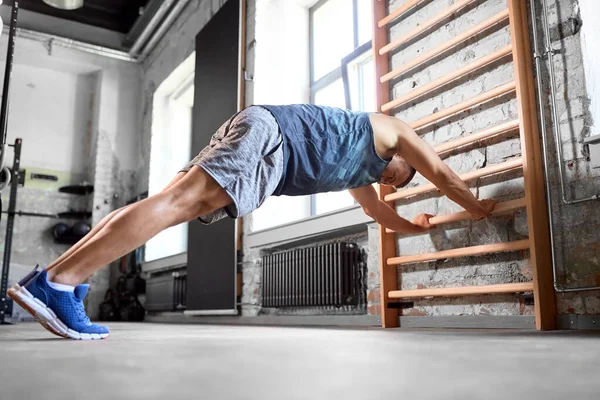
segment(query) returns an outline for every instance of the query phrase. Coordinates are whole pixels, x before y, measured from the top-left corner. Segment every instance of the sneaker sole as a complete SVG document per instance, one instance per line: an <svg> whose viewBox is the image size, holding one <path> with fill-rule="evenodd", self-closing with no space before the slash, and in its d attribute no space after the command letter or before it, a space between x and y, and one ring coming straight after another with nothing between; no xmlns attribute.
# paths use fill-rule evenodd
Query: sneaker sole
<svg viewBox="0 0 600 400"><path fill-rule="evenodd" d="M79 333L69 328L58 318L54 312L43 303L28 292L26 288L20 286L16 284L6 292L13 300L29 313L46 329L50 332L60 337L77 340L98 340L107 338L110 334L97 334Z"/></svg>

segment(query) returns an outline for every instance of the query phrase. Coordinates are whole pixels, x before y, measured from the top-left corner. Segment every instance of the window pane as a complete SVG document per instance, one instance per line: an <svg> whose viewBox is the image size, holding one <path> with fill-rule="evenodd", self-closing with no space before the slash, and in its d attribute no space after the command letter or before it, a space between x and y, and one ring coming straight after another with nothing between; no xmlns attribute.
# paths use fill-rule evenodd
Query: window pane
<svg viewBox="0 0 600 400"><path fill-rule="evenodd" d="M150 160L149 189L149 196L158 193L170 182L182 166L190 160L191 147L192 109L185 104L156 94L154 97ZM182 253L187 252L188 224L181 224L161 232L146 243L145 252L145 261L151 261Z"/></svg>
<svg viewBox="0 0 600 400"><path fill-rule="evenodd" d="M371 57L362 65L361 69L363 90L362 89L363 97L363 107L362 111L373 112L377 111L375 96L375 76L374 63L372 57Z"/></svg>
<svg viewBox="0 0 600 400"><path fill-rule="evenodd" d="M347 190L342 192L338 192L320 193L315 196L316 215L318 215L348 207L354 205L354 200Z"/></svg>
<svg viewBox="0 0 600 400"><path fill-rule="evenodd" d="M341 62L342 58L351 53L354 48L353 17L353 2L350 0L329 0L322 6L315 11L313 15L313 44L314 52L313 56L314 70L314 81L316 81L328 73L339 67Z"/></svg>
<svg viewBox="0 0 600 400"><path fill-rule="evenodd" d="M368 51L353 61L349 63L347 67L351 106L352 110L357 111L361 111L372 112L376 111L375 96L375 86L374 65L371 52Z"/></svg>
<svg viewBox="0 0 600 400"><path fill-rule="evenodd" d="M357 11L358 15L358 30L359 46L371 40L372 36L372 0L358 0L358 7Z"/></svg>
<svg viewBox="0 0 600 400"><path fill-rule="evenodd" d="M324 106L336 107L346 109L343 81L344 80L340 79L336 81L315 93L314 104Z"/></svg>

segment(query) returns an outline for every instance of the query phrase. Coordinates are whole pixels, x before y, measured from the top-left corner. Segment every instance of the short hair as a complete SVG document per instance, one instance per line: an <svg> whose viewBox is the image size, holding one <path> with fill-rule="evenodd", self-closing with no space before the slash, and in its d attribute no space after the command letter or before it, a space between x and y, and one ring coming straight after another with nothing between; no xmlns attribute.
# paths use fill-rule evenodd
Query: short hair
<svg viewBox="0 0 600 400"><path fill-rule="evenodd" d="M400 189L408 185L412 180L417 172L416 169L409 164L405 162L406 165L410 172L409 171L409 175L405 181L404 181L400 184L393 186L397 189Z"/></svg>

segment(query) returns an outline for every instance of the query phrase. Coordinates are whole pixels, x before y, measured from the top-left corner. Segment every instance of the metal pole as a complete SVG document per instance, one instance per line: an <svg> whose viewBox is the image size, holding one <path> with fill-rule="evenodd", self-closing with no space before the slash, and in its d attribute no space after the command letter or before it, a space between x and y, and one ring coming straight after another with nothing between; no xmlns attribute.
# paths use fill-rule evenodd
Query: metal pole
<svg viewBox="0 0 600 400"><path fill-rule="evenodd" d="M176 0L165 0L161 5L134 43L128 53L133 57L138 56L141 49L144 45L150 36L158 26L163 18Z"/></svg>
<svg viewBox="0 0 600 400"><path fill-rule="evenodd" d="M2 135L0 141L0 163L4 163L4 154L6 147L8 114L9 94L14 52L16 30L18 17L19 3L15 0L12 7L5 71L2 100L0 108L0 135ZM5 315L8 309L7 294L7 290L13 225L14 221L14 215L9 215L7 219L7 234L5 238L4 259L2 271L0 278L0 324L5 323ZM13 166L12 176L18 181L12 181L11 185L9 205L9 210L14 212L16 205L16 192L18 184L21 145L22 141L20 138L15 141L15 148L14 165L16 165L16 170Z"/></svg>
<svg viewBox="0 0 600 400"><path fill-rule="evenodd" d="M14 1L12 9L9 34L7 54L4 79L2 101L0 109L0 131L2 135L1 143L2 149L6 143L7 135L8 107L9 93L12 69L13 60L15 43L15 39L19 6L18 1Z"/></svg>
<svg viewBox="0 0 600 400"><path fill-rule="evenodd" d="M553 61L553 57L558 52L552 47L548 17L548 11L547 0L542 0L543 10L542 14L545 37L545 50L544 55L547 56L549 77L550 81L550 94L553 124L552 125L556 143L557 155L560 178L562 200L566 205L571 205L600 199L598 193L587 198L568 200L566 195L564 174L562 142L560 132L557 103L555 73L555 69ZM531 0L533 10L535 11L534 0Z"/></svg>
<svg viewBox="0 0 600 400"><path fill-rule="evenodd" d="M139 59L144 60L150 53L169 28L171 27L173 23L179 16L190 0L179 0L175 4L172 9L160 25L141 51L139 55ZM130 50L130 55L132 52Z"/></svg>
<svg viewBox="0 0 600 400"><path fill-rule="evenodd" d="M137 60L125 52L87 43L63 37L27 29L17 28L16 33L16 38L20 38L32 40L40 42L47 46L51 43L51 48L58 47L79 51L100 56L128 62L137 63ZM6 27L2 30L9 32L9 28Z"/></svg>
<svg viewBox="0 0 600 400"><path fill-rule="evenodd" d="M3 214L22 216L31 217L37 217L48 218L57 219L60 217L56 214L51 214L41 213L22 211L14 211L16 212L12 213L9 211L2 211Z"/></svg>
<svg viewBox="0 0 600 400"><path fill-rule="evenodd" d="M0 324L5 323L5 315L8 308L7 301L8 277L9 273L11 253L14 224L17 195L17 190L19 183L21 149L22 145L22 139L16 138L14 146L14 156L10 194L8 213L6 231L4 248L2 274L0 284Z"/></svg>
<svg viewBox="0 0 600 400"><path fill-rule="evenodd" d="M600 290L600 286L576 288L561 288L557 280L557 262L555 246L554 227L552 208L552 200L549 176L547 141L546 112L542 102L544 95L541 73L541 60L544 56L539 52L535 0L530 0L531 16L533 33L534 51L534 57L536 70L538 98L540 103L540 113L544 171L546 183L546 194L548 206L548 214L554 286L556 292L562 293L584 291ZM565 198L564 185L562 167L562 148L557 124L558 120L556 110L556 98L553 71L553 65L550 72L551 77L550 84L551 100L553 112L553 124L556 141L558 158L561 177L560 177L563 200L564 204L573 204L596 199L597 196L587 199L576 200L567 202ZM542 12L544 15L544 19L547 29L547 14L546 0L543 0L544 8ZM546 30L547 47L550 49L549 38L549 30ZM549 65L553 61L549 58Z"/></svg>

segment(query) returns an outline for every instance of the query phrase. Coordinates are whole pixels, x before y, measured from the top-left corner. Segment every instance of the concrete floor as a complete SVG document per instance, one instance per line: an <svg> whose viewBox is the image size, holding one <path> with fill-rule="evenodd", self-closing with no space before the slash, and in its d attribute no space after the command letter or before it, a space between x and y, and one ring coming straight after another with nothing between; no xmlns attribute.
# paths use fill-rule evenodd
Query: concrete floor
<svg viewBox="0 0 600 400"><path fill-rule="evenodd" d="M165 399L169 400L192 399L332 399L336 400L369 399L529 399L600 399L600 335L571 332L553 333L457 330L453 331L297 328L189 325L112 324L112 336L105 341L79 342L55 338L35 324L0 326L0 400L38 399L51 400Z"/></svg>

